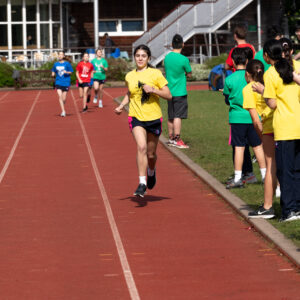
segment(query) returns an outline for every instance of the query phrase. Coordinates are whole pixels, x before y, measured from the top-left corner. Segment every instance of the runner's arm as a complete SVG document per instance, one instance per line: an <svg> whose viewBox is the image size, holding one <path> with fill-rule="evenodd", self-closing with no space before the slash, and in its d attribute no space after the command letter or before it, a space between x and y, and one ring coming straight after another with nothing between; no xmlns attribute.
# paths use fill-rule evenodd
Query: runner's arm
<svg viewBox="0 0 300 300"><path fill-rule="evenodd" d="M82 79L81 81L79 74L79 72L77 69L76 73L76 77L79 83L82 83Z"/></svg>
<svg viewBox="0 0 300 300"><path fill-rule="evenodd" d="M262 127L262 123L259 118L257 111L255 108L250 108L249 111L251 118L253 122L254 127L261 140L262 140L262 133L263 129Z"/></svg>
<svg viewBox="0 0 300 300"><path fill-rule="evenodd" d="M150 93L158 95L158 96L167 100L171 100L172 98L172 96L169 89L167 85L166 85L159 89L156 89L153 87L145 84L143 87L143 88L146 93Z"/></svg>
<svg viewBox="0 0 300 300"><path fill-rule="evenodd" d="M115 109L115 113L117 114L121 114L121 113L123 110L124 106L126 106L129 102L130 96L130 92L128 91L126 95L124 97L122 101L118 107L116 108Z"/></svg>
<svg viewBox="0 0 300 300"><path fill-rule="evenodd" d="M276 99L270 98L265 98L265 101L268 106L272 109L273 109L273 110L277 108L277 106Z"/></svg>

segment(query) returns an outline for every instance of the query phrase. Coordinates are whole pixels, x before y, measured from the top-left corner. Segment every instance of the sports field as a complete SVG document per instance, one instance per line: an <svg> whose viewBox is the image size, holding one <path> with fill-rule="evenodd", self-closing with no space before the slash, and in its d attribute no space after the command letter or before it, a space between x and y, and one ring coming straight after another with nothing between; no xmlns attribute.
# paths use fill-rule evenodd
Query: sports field
<svg viewBox="0 0 300 300"><path fill-rule="evenodd" d="M132 196L138 182L135 161L135 144L128 129L126 113L119 116L114 114L114 98L124 94L124 88L106 88L103 109L91 106L87 113L80 114L81 103L76 89L68 93L67 118L61 118L56 94L54 90L0 92L0 256L0 299L114 299L298 299L300 294L300 278L298 269L255 232L217 195L197 177L160 145L158 151L157 186L141 200Z"/></svg>

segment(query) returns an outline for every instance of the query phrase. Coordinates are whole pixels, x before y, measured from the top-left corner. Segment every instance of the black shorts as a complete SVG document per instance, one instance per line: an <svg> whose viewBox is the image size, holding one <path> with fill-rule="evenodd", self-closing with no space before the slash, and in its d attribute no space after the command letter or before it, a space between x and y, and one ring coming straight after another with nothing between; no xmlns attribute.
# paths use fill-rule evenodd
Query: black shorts
<svg viewBox="0 0 300 300"><path fill-rule="evenodd" d="M138 126L143 127L146 131L155 135L159 137L162 132L162 119L163 118L150 121L139 121L137 118L128 116L128 120L130 129L132 131L134 127Z"/></svg>
<svg viewBox="0 0 300 300"><path fill-rule="evenodd" d="M188 106L187 99L187 95L184 96L174 97L173 96L171 101L168 101L168 119L171 120L175 118L185 119L187 118Z"/></svg>
<svg viewBox="0 0 300 300"><path fill-rule="evenodd" d="M92 80L95 82L99 82L99 84L104 84L105 82L105 80L95 79Z"/></svg>
<svg viewBox="0 0 300 300"><path fill-rule="evenodd" d="M64 92L68 92L69 90L69 86L65 86L55 85L55 88L58 90L62 90Z"/></svg>
<svg viewBox="0 0 300 300"><path fill-rule="evenodd" d="M232 123L231 126L231 144L232 146L243 147L247 145L247 144L253 147L259 146L262 143L259 137L254 128L253 124L242 124Z"/></svg>
<svg viewBox="0 0 300 300"><path fill-rule="evenodd" d="M79 82L78 87L82 88L86 87L90 87L90 82L82 82L84 83L80 83Z"/></svg>

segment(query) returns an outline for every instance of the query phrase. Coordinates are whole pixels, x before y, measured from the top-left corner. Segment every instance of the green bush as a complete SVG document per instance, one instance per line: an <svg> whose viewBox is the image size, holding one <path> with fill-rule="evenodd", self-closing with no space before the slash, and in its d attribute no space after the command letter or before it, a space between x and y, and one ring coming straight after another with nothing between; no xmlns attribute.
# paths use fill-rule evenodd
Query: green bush
<svg viewBox="0 0 300 300"><path fill-rule="evenodd" d="M107 80L116 81L124 81L125 77L125 76L132 68L131 63L128 61L124 59L120 58L114 59L116 58L109 58L108 61L108 66L109 64L108 70L106 74L107 76Z"/></svg>
<svg viewBox="0 0 300 300"><path fill-rule="evenodd" d="M12 77L13 72L14 68L9 64L1 62L0 63L0 87L9 87L14 86L14 80Z"/></svg>
<svg viewBox="0 0 300 300"><path fill-rule="evenodd" d="M192 77L187 79L190 81L197 81L208 80L208 76L210 72L210 69L207 68L206 65L196 64L191 64L192 72Z"/></svg>
<svg viewBox="0 0 300 300"><path fill-rule="evenodd" d="M205 61L204 64L207 68L211 70L211 69L217 65L225 63L226 60L228 56L228 54L225 53L221 54L221 55L217 57L213 57Z"/></svg>

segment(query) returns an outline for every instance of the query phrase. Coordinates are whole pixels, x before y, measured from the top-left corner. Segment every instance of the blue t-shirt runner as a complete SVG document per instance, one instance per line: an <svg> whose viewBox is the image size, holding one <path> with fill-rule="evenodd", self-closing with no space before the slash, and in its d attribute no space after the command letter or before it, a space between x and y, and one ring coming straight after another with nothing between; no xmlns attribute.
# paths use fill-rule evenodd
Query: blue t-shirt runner
<svg viewBox="0 0 300 300"><path fill-rule="evenodd" d="M54 72L56 76L55 79L55 84L56 86L60 86L67 87L71 85L71 81L70 74L66 73L65 72L65 71L69 72L73 72L73 69L70 63L66 61L62 61L64 62L57 62L53 65L52 72Z"/></svg>

